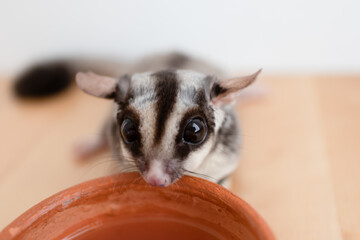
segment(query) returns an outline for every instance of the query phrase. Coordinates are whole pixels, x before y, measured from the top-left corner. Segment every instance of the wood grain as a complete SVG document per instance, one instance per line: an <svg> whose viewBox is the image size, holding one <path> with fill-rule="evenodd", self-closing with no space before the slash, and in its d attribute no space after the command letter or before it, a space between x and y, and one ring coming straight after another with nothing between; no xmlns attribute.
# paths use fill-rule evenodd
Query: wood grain
<svg viewBox="0 0 360 240"><path fill-rule="evenodd" d="M270 88L267 98L251 102L239 107L239 115L242 121L243 141L241 162L233 180L233 191L251 204L267 221L279 239L289 240L302 239L340 239L349 240L360 239L360 151L360 76L266 76L261 79ZM98 156L92 161L82 163L74 159L73 150L74 143L82 139L96 136L100 126L109 110L108 101L87 96L74 87L59 95L46 100L18 101L10 93L10 80L0 80L0 107L1 111L0 126L0 228L2 228L17 216L36 203L58 191L89 179L109 174L114 165L108 153Z"/></svg>

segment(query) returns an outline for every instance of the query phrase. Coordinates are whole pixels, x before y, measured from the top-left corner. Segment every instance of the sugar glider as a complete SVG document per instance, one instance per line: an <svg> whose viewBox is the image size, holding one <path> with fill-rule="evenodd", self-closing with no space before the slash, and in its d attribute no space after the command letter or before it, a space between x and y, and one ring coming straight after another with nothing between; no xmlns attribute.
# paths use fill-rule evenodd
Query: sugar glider
<svg viewBox="0 0 360 240"><path fill-rule="evenodd" d="M125 172L127 169L139 171L147 183L154 186L165 187L175 182L185 175L195 175L223 185L227 185L229 178L238 164L241 139L240 131L233 105L242 89L253 83L261 70L251 75L243 77L227 78L215 67L200 60L179 53L152 56L134 64L123 64L117 63L105 64L91 63L78 60L69 60L49 64L41 65L26 72L15 84L15 91L21 96L44 95L55 92L65 87L80 69L75 78L77 85L86 93L97 97L109 99L113 106L112 111L102 129L103 133L98 139L91 140L80 149L80 155L88 155L105 145L109 145L116 161ZM48 92L43 82L47 82L51 89Z"/></svg>

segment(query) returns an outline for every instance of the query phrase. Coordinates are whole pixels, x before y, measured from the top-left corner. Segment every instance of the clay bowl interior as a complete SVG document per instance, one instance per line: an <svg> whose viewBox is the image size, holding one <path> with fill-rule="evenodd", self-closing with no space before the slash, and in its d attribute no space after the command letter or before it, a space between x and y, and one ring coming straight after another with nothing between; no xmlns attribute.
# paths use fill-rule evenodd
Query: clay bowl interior
<svg viewBox="0 0 360 240"><path fill-rule="evenodd" d="M74 239L78 240L107 239L241 239L275 239L265 222L249 205L226 189L218 185L205 180L193 177L184 177L175 184L165 188L153 187L144 182L138 173L126 173L92 180L67 189L43 201L26 212L4 229L0 234L0 239Z"/></svg>

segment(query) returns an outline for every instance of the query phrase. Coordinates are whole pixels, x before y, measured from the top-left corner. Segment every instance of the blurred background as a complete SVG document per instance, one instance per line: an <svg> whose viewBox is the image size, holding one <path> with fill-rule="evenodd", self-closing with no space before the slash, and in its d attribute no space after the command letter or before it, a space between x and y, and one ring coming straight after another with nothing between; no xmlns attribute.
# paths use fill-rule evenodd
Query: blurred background
<svg viewBox="0 0 360 240"><path fill-rule="evenodd" d="M216 1L196 0L174 1L156 0L150 1L140 0L130 1L118 0L91 1L79 0L75 1L17 0L1 0L0 5L0 27L1 31L0 48L0 73L15 72L35 60L59 55L64 56L80 54L108 56L132 60L157 51L172 50L182 50L195 55L203 57L229 70L252 69L263 67L266 72L360 72L360 29L357 25L360 21L359 9L360 3L355 0L308 0L238 1L234 0Z"/></svg>
<svg viewBox="0 0 360 240"><path fill-rule="evenodd" d="M24 69L38 61L63 57L84 56L117 59L131 62L153 53L177 50L208 60L232 74L248 73L264 68L258 82L268 89L267 96L239 105L237 109L242 122L244 143L239 167L234 175L232 191L247 201L264 217L279 239L289 240L302 239L360 239L359 221L360 217L360 124L360 2L353 0L301 0L206 1L114 0L90 1L0 0L0 229L33 205L58 191L89 179L110 174L110 157L106 153L89 162L79 162L74 158L73 149L76 142L96 135L109 110L109 101L89 97L73 86L52 98L23 100L14 97L11 88L16 75Z"/></svg>

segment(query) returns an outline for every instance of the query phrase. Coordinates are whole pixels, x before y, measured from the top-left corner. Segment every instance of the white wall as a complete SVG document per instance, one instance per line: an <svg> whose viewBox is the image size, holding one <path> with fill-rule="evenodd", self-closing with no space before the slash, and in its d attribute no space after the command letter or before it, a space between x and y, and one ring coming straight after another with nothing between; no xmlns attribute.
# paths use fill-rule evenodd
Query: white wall
<svg viewBox="0 0 360 240"><path fill-rule="evenodd" d="M253 0L249 1L231 0L222 1L198 0L167 1L155 0L104 0L100 1L82 0L63 0L59 1L39 0L0 0L0 72L12 72L35 59L60 54L64 55L79 53L113 55L125 58L134 59L147 53L169 49L181 49L204 57L229 69L256 69L262 66L266 72L293 71L298 72L307 71L360 72L360 0Z"/></svg>

